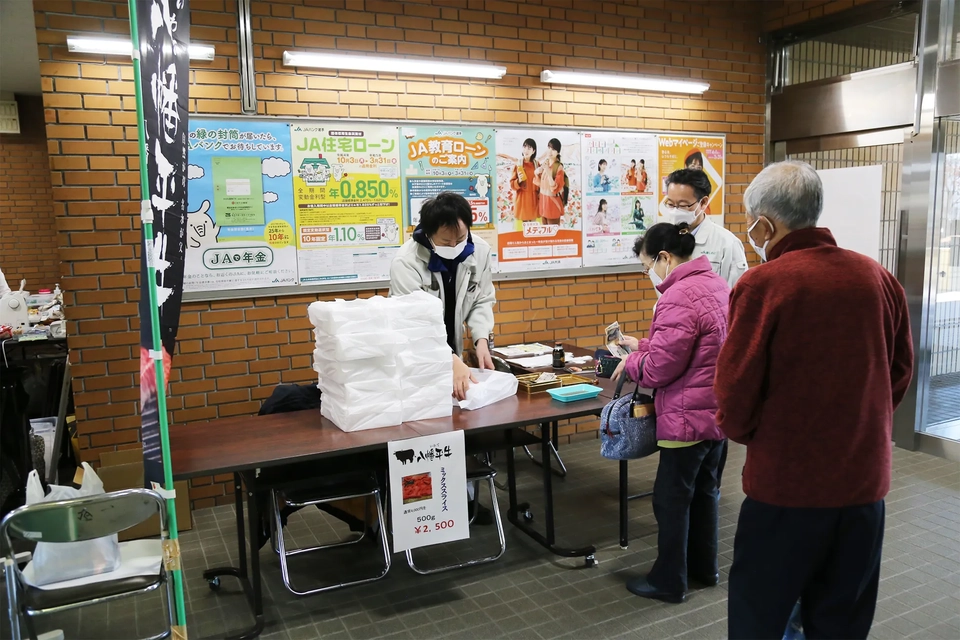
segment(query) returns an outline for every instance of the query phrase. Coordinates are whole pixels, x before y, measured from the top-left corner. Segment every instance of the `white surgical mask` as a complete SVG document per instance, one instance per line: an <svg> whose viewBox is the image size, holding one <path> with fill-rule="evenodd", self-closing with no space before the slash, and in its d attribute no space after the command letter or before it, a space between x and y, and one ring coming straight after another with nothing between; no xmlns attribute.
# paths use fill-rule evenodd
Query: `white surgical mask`
<svg viewBox="0 0 960 640"><path fill-rule="evenodd" d="M692 225L699 216L701 212L699 205L694 211L690 211L674 207L669 207L668 210L673 224L678 225L685 222L688 226Z"/></svg>
<svg viewBox="0 0 960 640"><path fill-rule="evenodd" d="M766 250L770 240L769 239L765 241L762 247L757 245L750 234L758 224L760 221L760 217L748 228L747 233L748 241L760 258L762 262L766 262L767 260Z"/></svg>
<svg viewBox="0 0 960 640"><path fill-rule="evenodd" d="M436 254L443 259L452 260L457 259L464 250L467 244L467 240L465 238L463 241L452 247L448 246L439 246L432 242Z"/></svg>
<svg viewBox="0 0 960 640"><path fill-rule="evenodd" d="M648 271L648 274L657 294L658 299L661 294L657 287L663 282L664 278L662 278L656 273L655 269L656 265L660 258L659 254ZM669 268L666 274L669 275Z"/></svg>

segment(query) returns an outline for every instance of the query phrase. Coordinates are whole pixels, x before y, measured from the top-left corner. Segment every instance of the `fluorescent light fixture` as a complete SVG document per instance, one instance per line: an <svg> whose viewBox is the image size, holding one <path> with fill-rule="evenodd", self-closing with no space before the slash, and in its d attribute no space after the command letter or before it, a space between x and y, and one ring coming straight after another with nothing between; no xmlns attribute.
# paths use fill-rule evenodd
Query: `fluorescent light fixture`
<svg viewBox="0 0 960 640"><path fill-rule="evenodd" d="M68 36L67 41L68 51L78 53L132 56L132 45L130 39L89 37ZM193 60L212 61L215 57L215 46L206 44L189 44L189 58Z"/></svg>
<svg viewBox="0 0 960 640"><path fill-rule="evenodd" d="M506 68L499 66L440 60L343 54L319 52L285 51L283 57L283 65L290 67L302 67L420 75L496 79L501 79L506 73Z"/></svg>
<svg viewBox="0 0 960 640"><path fill-rule="evenodd" d="M662 77L623 75L583 72L543 70L541 74L541 81L545 83L601 87L670 93L702 94L711 86L705 82L681 80Z"/></svg>

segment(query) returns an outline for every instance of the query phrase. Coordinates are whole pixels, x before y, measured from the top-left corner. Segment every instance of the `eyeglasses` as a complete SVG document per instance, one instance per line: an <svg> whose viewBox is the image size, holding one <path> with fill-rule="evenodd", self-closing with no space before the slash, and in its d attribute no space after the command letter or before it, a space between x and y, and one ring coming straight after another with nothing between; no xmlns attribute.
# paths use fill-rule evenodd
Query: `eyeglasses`
<svg viewBox="0 0 960 640"><path fill-rule="evenodd" d="M695 202L691 204L673 203L666 201L665 204L668 207L689 211L693 211L699 204L699 202Z"/></svg>

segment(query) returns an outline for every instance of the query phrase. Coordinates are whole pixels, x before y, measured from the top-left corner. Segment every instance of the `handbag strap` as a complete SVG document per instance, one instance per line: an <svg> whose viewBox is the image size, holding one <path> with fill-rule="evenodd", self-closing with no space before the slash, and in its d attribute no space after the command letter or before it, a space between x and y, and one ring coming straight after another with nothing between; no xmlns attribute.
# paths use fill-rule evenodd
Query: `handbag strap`
<svg viewBox="0 0 960 640"><path fill-rule="evenodd" d="M627 372L625 367L620 378L617 383L617 384L613 398L615 400L620 398L623 386L628 377Z"/></svg>
<svg viewBox="0 0 960 640"><path fill-rule="evenodd" d="M625 368L618 382L613 399L615 400L621 397L623 384L628 379L626 368ZM639 381L636 386L631 398L635 401L639 399L640 391ZM639 365L638 370L639 375L642 376L643 369L648 356L644 355Z"/></svg>

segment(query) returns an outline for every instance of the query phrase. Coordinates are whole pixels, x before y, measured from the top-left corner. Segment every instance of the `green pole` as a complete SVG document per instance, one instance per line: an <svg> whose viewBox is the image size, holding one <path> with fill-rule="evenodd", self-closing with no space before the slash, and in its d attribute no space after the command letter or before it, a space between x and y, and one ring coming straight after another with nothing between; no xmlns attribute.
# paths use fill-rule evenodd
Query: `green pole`
<svg viewBox="0 0 960 640"><path fill-rule="evenodd" d="M136 0L128 0L132 46L139 154L141 211L149 207L149 197L147 159L141 83L140 52ZM164 550L164 560L174 587L175 622L172 636L173 640L187 639L185 606L179 548L177 519L174 498L166 498L167 527L172 551ZM156 380L160 434L165 490L173 492L174 488L171 466L166 399L166 389L162 357L154 360ZM149 297L150 315L154 353L162 353L159 310L157 305L156 272L154 260L147 260L147 284L141 283L141 296L145 288ZM144 243L142 251L153 251L153 224L151 215L142 221Z"/></svg>

